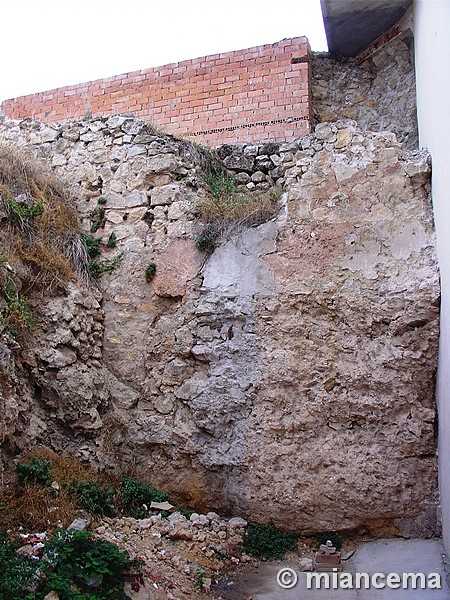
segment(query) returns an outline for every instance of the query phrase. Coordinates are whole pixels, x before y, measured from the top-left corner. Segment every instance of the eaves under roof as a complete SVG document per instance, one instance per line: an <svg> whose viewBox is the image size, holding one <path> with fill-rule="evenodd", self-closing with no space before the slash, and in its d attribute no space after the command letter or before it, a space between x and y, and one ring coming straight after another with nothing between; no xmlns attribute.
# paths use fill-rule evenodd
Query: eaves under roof
<svg viewBox="0 0 450 600"><path fill-rule="evenodd" d="M363 50L380 36L392 27L401 19L413 0L320 0L329 50L332 55L355 56Z"/></svg>

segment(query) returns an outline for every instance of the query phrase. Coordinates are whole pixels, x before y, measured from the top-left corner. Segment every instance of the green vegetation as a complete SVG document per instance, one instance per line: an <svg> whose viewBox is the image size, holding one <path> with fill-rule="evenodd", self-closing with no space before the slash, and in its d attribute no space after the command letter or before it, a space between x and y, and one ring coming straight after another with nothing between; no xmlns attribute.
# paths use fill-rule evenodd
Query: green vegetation
<svg viewBox="0 0 450 600"><path fill-rule="evenodd" d="M8 282L3 289L3 294L6 301L6 307L0 312L0 324L4 325L7 331L17 340L22 333L33 328L37 322L36 318L30 308L26 297L19 292L14 292Z"/></svg>
<svg viewBox="0 0 450 600"><path fill-rule="evenodd" d="M97 201L99 205L105 205L107 202L107 198L103 196L99 197Z"/></svg>
<svg viewBox="0 0 450 600"><path fill-rule="evenodd" d="M206 223L201 232L196 239L196 246L199 251L212 253L216 246L216 241L219 236L219 231L218 227L214 222Z"/></svg>
<svg viewBox="0 0 450 600"><path fill-rule="evenodd" d="M104 206L99 205L92 210L89 214L91 221L91 225L90 229L91 233L95 233L100 228L104 226L105 220L106 210Z"/></svg>
<svg viewBox="0 0 450 600"><path fill-rule="evenodd" d="M201 567L200 567L196 569L195 574L196 575L194 585L194 589L202 590L205 578L206 578L206 574L203 568Z"/></svg>
<svg viewBox="0 0 450 600"><path fill-rule="evenodd" d="M89 273L95 278L99 278L102 274L111 272L115 270L120 264L124 255L122 253L115 258L110 260L106 260L99 262L95 261L91 261L88 266Z"/></svg>
<svg viewBox="0 0 450 600"><path fill-rule="evenodd" d="M44 460L35 458L31 458L29 462L25 463L19 463L16 465L16 469L19 485L23 486L29 484L41 484L46 486L50 486L52 482L51 471L51 462L48 460Z"/></svg>
<svg viewBox="0 0 450 600"><path fill-rule="evenodd" d="M133 478L123 477L118 491L118 502L120 510L122 514L136 518L143 518L147 512L144 505L149 509L151 502L163 502L167 500L168 494L160 491Z"/></svg>
<svg viewBox="0 0 450 600"><path fill-rule="evenodd" d="M67 282L77 275L86 278L87 272L88 254L80 233L79 222L74 200L68 191L69 187L56 179L34 159L28 157L11 144L1 143L0 148L0 211L3 215L0 225L0 295L1 299L0 326L17 339L36 325L37 319L29 305L30 295L34 292L50 295L67 288ZM34 305L39 311L39 302Z"/></svg>
<svg viewBox="0 0 450 600"><path fill-rule="evenodd" d="M203 199L198 205L200 220L205 224L203 229L196 239L196 246L200 251L211 252L215 249L217 239L226 232L232 231L240 227L246 227L260 224L273 217L276 213L280 190L274 189L267 191L253 191L243 190L234 177L228 174L220 164L211 163L206 171L205 180L210 196Z"/></svg>
<svg viewBox="0 0 450 600"><path fill-rule="evenodd" d="M235 178L229 175L224 170L217 173L211 172L205 176L205 181L212 195L218 199L230 198L234 195L238 193L238 184Z"/></svg>
<svg viewBox="0 0 450 600"><path fill-rule="evenodd" d="M78 508L85 510L94 515L105 516L131 516L135 518L143 518L149 513L151 502L165 502L168 498L168 494L138 480L124 475L119 478L113 475L92 470L79 463L76 459L59 456L47 449L38 447L16 466L17 476L17 484L0 493L0 504L2 508L2 521L5 526L14 527L19 525L29 530L39 531L48 528L49 523L61 522L64 527L73 521L73 512ZM55 490L51 485L55 481L59 484ZM186 516L191 514L183 511Z"/></svg>
<svg viewBox="0 0 450 600"><path fill-rule="evenodd" d="M154 262L150 262L147 266L145 273L146 281L149 282L153 279L156 273L156 265Z"/></svg>
<svg viewBox="0 0 450 600"><path fill-rule="evenodd" d="M82 237L88 253L90 260L88 264L88 271L92 277L97 278L101 277L102 274L115 270L119 265L123 257L123 253L113 259L101 261L97 260L102 251L103 242L101 238L86 234L85 233ZM112 232L108 239L106 246L113 249L116 245L116 236L114 232Z"/></svg>
<svg viewBox="0 0 450 600"><path fill-rule="evenodd" d="M10 540L4 531L0 531L0 598L4 599L21 597L25 600L31 599L33 595L26 593L32 585L36 575L37 566L32 560L26 557L16 554L16 551L20 544Z"/></svg>
<svg viewBox="0 0 450 600"><path fill-rule="evenodd" d="M117 240L115 232L112 232L108 238L106 245L109 248L113 248L116 246Z"/></svg>
<svg viewBox="0 0 450 600"><path fill-rule="evenodd" d="M73 478L68 487L69 494L75 497L79 506L93 514L111 516L114 514L114 489L93 481L79 481Z"/></svg>
<svg viewBox="0 0 450 600"><path fill-rule="evenodd" d="M131 559L128 552L105 540L97 538L90 532L83 531L56 529L50 539L45 540L39 556L34 559L15 553L20 544L10 540L4 532L0 532L0 598L19 598L41 600L51 591L56 592L61 600L125 600L129 597L124 592L124 582L131 581L134 590L138 591L143 582L140 561Z"/></svg>
<svg viewBox="0 0 450 600"><path fill-rule="evenodd" d="M85 244L90 258L93 259L97 257L101 254L101 250L102 242L101 238L97 238L83 233L82 238Z"/></svg>
<svg viewBox="0 0 450 600"><path fill-rule="evenodd" d="M7 198L6 200L10 215L13 219L20 220L32 219L41 215L44 211L44 205L40 202L38 202L33 199L29 203L23 202L17 202L12 198Z"/></svg>
<svg viewBox="0 0 450 600"><path fill-rule="evenodd" d="M268 525L252 525L248 527L244 537L244 552L262 559L273 560L283 559L287 551L296 550L297 547L295 534L281 531L272 523Z"/></svg>

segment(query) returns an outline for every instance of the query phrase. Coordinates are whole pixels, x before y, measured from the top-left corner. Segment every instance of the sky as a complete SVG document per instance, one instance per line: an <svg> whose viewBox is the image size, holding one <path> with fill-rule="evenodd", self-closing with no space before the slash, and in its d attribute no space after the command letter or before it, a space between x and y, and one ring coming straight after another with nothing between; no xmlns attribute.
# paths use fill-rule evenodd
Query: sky
<svg viewBox="0 0 450 600"><path fill-rule="evenodd" d="M101 78L217 53L277 42L285 38L307 35L313 50L322 51L327 49L320 8L320 0L0 0L0 14L2 21L0 40L0 101L10 98Z"/></svg>

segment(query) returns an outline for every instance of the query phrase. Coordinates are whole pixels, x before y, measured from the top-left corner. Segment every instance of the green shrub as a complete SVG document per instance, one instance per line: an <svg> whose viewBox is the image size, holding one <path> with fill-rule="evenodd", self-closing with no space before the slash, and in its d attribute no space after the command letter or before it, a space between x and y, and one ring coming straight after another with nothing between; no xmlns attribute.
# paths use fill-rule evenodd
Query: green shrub
<svg viewBox="0 0 450 600"><path fill-rule="evenodd" d="M52 591L56 592L61 600L129 600L124 590L124 582L131 581L133 591L138 591L143 584L142 563L136 559L131 559L128 552L119 548L114 544L96 537L90 532L84 531L55 529L50 539L44 541L44 546L38 560L16 554L16 550L22 545L18 542L12 542L4 532L0 532L0 599L42 600Z"/></svg>
<svg viewBox="0 0 450 600"><path fill-rule="evenodd" d="M199 251L212 253L216 246L216 241L219 236L218 226L214 223L207 223L204 227L201 233L197 236L196 241L196 247Z"/></svg>
<svg viewBox="0 0 450 600"><path fill-rule="evenodd" d="M141 518L145 516L146 512L144 505L150 508L151 502L163 502L167 500L168 494L160 491L135 479L127 477L123 477L118 492L118 502L120 510L123 514L137 518Z"/></svg>
<svg viewBox="0 0 450 600"><path fill-rule="evenodd" d="M37 322L36 318L30 308L26 297L19 292L13 292L6 286L3 291L7 305L2 311L0 317L0 321L15 339L19 338L21 333L34 327Z"/></svg>
<svg viewBox="0 0 450 600"><path fill-rule="evenodd" d="M82 238L86 246L88 254L91 259L95 258L101 254L101 250L102 242L101 238L97 238L93 236L89 235L83 235Z"/></svg>
<svg viewBox="0 0 450 600"><path fill-rule="evenodd" d="M91 481L79 481L74 479L70 482L68 490L71 495L75 496L80 507L85 509L94 514L110 516L114 515L114 490L110 487L106 487L99 483Z"/></svg>
<svg viewBox="0 0 450 600"><path fill-rule="evenodd" d="M40 484L50 486L52 482L51 469L51 462L48 460L44 460L33 458L32 457L28 463L17 463L16 468L19 484L22 486L29 484Z"/></svg>
<svg viewBox="0 0 450 600"><path fill-rule="evenodd" d="M121 254L115 258L111 260L106 260L99 262L95 261L91 261L88 266L89 271L91 275L95 278L99 278L103 273L111 272L117 268L121 262L123 255Z"/></svg>
<svg viewBox="0 0 450 600"><path fill-rule="evenodd" d="M101 205L105 205L107 202L107 198L103 196L102 196L98 198L97 202Z"/></svg>
<svg viewBox="0 0 450 600"><path fill-rule="evenodd" d="M31 587L35 579L37 566L32 559L16 554L16 551L20 545L18 542L12 542L4 531L0 531L0 599L19 598L26 600L33 598L26 593Z"/></svg>
<svg viewBox="0 0 450 600"><path fill-rule="evenodd" d="M217 173L208 173L205 177L205 181L212 195L216 198L230 197L237 193L238 189L238 183L235 178L229 175L224 171Z"/></svg>
<svg viewBox="0 0 450 600"><path fill-rule="evenodd" d="M317 540L319 545L325 544L329 539L332 543L332 544L336 549L338 552L342 547L342 541L340 537L337 533L333 532L326 532L317 535Z"/></svg>
<svg viewBox="0 0 450 600"><path fill-rule="evenodd" d="M292 550L296 550L297 547L295 534L281 531L272 523L268 525L252 525L247 528L244 538L244 552L257 557L272 560L283 559L287 551Z"/></svg>
<svg viewBox="0 0 450 600"><path fill-rule="evenodd" d="M156 273L156 265L154 262L150 262L147 266L145 273L146 281L149 282L153 279Z"/></svg>
<svg viewBox="0 0 450 600"><path fill-rule="evenodd" d="M116 246L117 240L115 232L112 232L109 237L107 241L106 246L109 248L113 248Z"/></svg>
<svg viewBox="0 0 450 600"><path fill-rule="evenodd" d="M106 210L104 206L99 205L92 210L89 215L91 219L91 225L90 229L91 233L95 233L99 228L103 226L105 222L105 218Z"/></svg>
<svg viewBox="0 0 450 600"><path fill-rule="evenodd" d="M55 591L59 596L60 600L92 600L101 599L124 600L128 598L124 591L124 582L134 578L142 579L139 573L141 565L140 561L132 560L128 552L120 549L114 544L105 540L94 537L92 533L87 531L63 530L57 529L45 544L45 553L48 559L50 568L43 589L37 594L37 600L41 600L49 591Z"/></svg>
<svg viewBox="0 0 450 600"><path fill-rule="evenodd" d="M8 208L10 216L14 219L19 220L31 219L40 216L44 211L44 205L40 202L34 200L28 203L24 202L17 202L12 198L8 198L7 203Z"/></svg>
<svg viewBox="0 0 450 600"><path fill-rule="evenodd" d="M196 575L194 585L194 589L200 590L204 589L203 588L204 581L206 577L206 573L202 567L200 567L196 569L195 574Z"/></svg>

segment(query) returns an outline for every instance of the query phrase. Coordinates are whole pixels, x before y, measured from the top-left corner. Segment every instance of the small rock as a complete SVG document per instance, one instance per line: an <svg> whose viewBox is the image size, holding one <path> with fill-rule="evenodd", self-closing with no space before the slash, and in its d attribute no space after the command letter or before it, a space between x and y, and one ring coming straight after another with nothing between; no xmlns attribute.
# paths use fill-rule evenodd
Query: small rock
<svg viewBox="0 0 450 600"><path fill-rule="evenodd" d="M168 502L151 502L150 507L151 510L174 511L175 510L174 506Z"/></svg>
<svg viewBox="0 0 450 600"><path fill-rule="evenodd" d="M31 544L26 544L17 549L15 553L18 555L23 556L29 556L33 554L33 545Z"/></svg>
<svg viewBox="0 0 450 600"><path fill-rule="evenodd" d="M266 177L264 173L261 171L256 171L251 177L251 181L255 183L259 183L265 181Z"/></svg>
<svg viewBox="0 0 450 600"><path fill-rule="evenodd" d="M313 560L309 558L301 558L299 562L299 570L302 571L313 571L314 563L313 565Z"/></svg>
<svg viewBox="0 0 450 600"><path fill-rule="evenodd" d="M250 176L248 173L242 172L241 173L237 173L235 176L235 180L239 183L241 184L245 184L249 182L250 180Z"/></svg>
<svg viewBox="0 0 450 600"><path fill-rule="evenodd" d="M89 522L87 519L81 518L77 518L69 525L68 529L71 529L79 531L85 530L89 526Z"/></svg>
<svg viewBox="0 0 450 600"><path fill-rule="evenodd" d="M340 149L345 147L349 145L352 140L353 136L353 133L348 129L339 129L337 133L337 140L334 145L335 149Z"/></svg>
<svg viewBox="0 0 450 600"><path fill-rule="evenodd" d="M223 162L228 169L239 171L244 171L249 172L253 171L254 161L253 157L249 156L240 155L236 156L234 155L230 155L225 158Z"/></svg>
<svg viewBox="0 0 450 600"><path fill-rule="evenodd" d="M199 527L203 527L208 526L210 521L209 520L206 515L200 515L196 513L192 513L190 517L190 521L196 526Z"/></svg>
<svg viewBox="0 0 450 600"><path fill-rule="evenodd" d="M318 140L324 140L322 141L328 140L333 137L334 133L333 132L330 124L328 123L321 123L316 126L315 131L315 135Z"/></svg>
<svg viewBox="0 0 450 600"><path fill-rule="evenodd" d="M193 533L189 529L181 527L176 527L171 531L169 531L168 535L169 539L174 540L192 540L193 538Z"/></svg>
<svg viewBox="0 0 450 600"><path fill-rule="evenodd" d="M228 528L232 529L239 528L245 528L248 524L246 520L242 518L238 517L234 517L229 520L227 524Z"/></svg>

